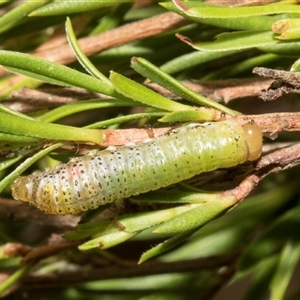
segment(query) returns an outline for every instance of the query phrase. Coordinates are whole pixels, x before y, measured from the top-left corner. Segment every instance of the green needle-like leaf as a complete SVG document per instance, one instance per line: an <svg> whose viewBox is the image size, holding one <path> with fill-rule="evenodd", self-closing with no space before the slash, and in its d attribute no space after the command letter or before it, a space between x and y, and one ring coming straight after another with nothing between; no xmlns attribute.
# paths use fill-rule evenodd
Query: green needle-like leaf
<svg viewBox="0 0 300 300"><path fill-rule="evenodd" d="M3 293L14 285L23 277L27 274L32 267L32 265L26 265L22 266L5 280L0 284L0 295L3 295Z"/></svg>
<svg viewBox="0 0 300 300"><path fill-rule="evenodd" d="M23 136L42 139L50 141L82 141L86 142L89 141L98 144L102 143L103 137L102 132L98 130L85 129L62 125L56 124L47 123L35 120L28 119L13 115L2 112L0 112L0 129L3 133Z"/></svg>
<svg viewBox="0 0 300 300"><path fill-rule="evenodd" d="M183 232L199 228L205 224L218 216L222 213L227 209L236 203L236 198L233 196L229 196L220 201L214 201L206 203L200 204L196 207L175 217L164 223L155 229L153 233L166 234L174 234Z"/></svg>
<svg viewBox="0 0 300 300"><path fill-rule="evenodd" d="M194 108L190 106L178 103L162 96L138 83L131 80L115 72L111 72L110 79L114 86L117 91L121 94L136 101L146 105L168 111L194 110Z"/></svg>
<svg viewBox="0 0 300 300"><path fill-rule="evenodd" d="M73 30L71 22L69 18L67 18L66 25L66 31L68 39L68 41L77 59L85 69L87 71L93 76L104 82L109 86L113 86L112 85L108 78L103 75L90 61L81 49L76 39L75 34Z"/></svg>
<svg viewBox="0 0 300 300"><path fill-rule="evenodd" d="M181 40L185 42L194 48L200 51L228 51L249 49L258 47L262 47L274 45L280 42L274 38L274 34L269 31L243 31L241 32L223 33L218 35L216 39L212 42L196 42L194 43L187 38L182 36L179 36Z"/></svg>
<svg viewBox="0 0 300 300"><path fill-rule="evenodd" d="M184 241L188 238L198 230L198 228L180 233L158 245L147 251L142 255L139 261L139 264L156 256L160 255L173 248Z"/></svg>
<svg viewBox="0 0 300 300"><path fill-rule="evenodd" d="M239 7L243 10L236 11L237 7L224 7L212 6L208 4L201 2L189 1L184 3L187 7L177 5L177 6L170 2L165 2L159 3L164 7L169 10L173 11L182 15L196 22L223 28L239 30L269 30L273 23L274 22L282 18L282 16L280 15L264 16L263 13L260 15L255 14L248 15L251 11L249 6L245 7ZM191 6L191 9L198 7L200 13L189 13L193 11L187 8ZM233 14L235 9L235 17L228 16L224 11L224 9L230 11L231 14ZM262 11L257 9L259 7L255 7L255 11ZM244 17L246 13L248 16Z"/></svg>
<svg viewBox="0 0 300 300"><path fill-rule="evenodd" d="M23 1L13 9L4 14L0 17L0 33L4 32L16 25L21 20L26 17L31 12L42 5L48 1L46 0L34 0L36 1L26 0L28 1Z"/></svg>
<svg viewBox="0 0 300 300"><path fill-rule="evenodd" d="M220 104L192 91L176 80L171 76L163 72L158 68L152 64L148 61L142 58L135 58L135 57L131 60L131 64L134 69L141 74L146 77L178 95L185 99L190 101L193 103L214 108L234 116L235 115L239 114L239 112L230 109Z"/></svg>
<svg viewBox="0 0 300 300"><path fill-rule="evenodd" d="M184 213L187 211L191 210L198 206L197 204L191 204L189 205L182 206L151 212L146 212L123 216L117 219L116 221L119 227L123 230L127 232L133 232L148 229L146 228L152 227L165 221L175 217Z"/></svg>
<svg viewBox="0 0 300 300"><path fill-rule="evenodd" d="M111 6L120 4L120 1L107 0L95 1L83 1L65 0L61 0L59 1L55 1L44 6L39 9L37 9L33 12L32 12L31 16L50 16L62 14L69 14L82 12L94 10L103 7ZM131 0L126 0L129 1Z"/></svg>
<svg viewBox="0 0 300 300"><path fill-rule="evenodd" d="M101 234L101 236L96 238L94 238L87 242L79 246L80 251L81 250L89 250L94 248L107 249L117 245L130 239L137 235L140 232L136 232L130 233L120 230L116 229L105 234Z"/></svg>
<svg viewBox="0 0 300 300"><path fill-rule="evenodd" d="M270 287L271 291L271 299L279 299L277 300L285 299L284 296L290 280L299 260L300 250L300 243L298 239L298 241L288 240L283 249L280 256L279 262Z"/></svg>
<svg viewBox="0 0 300 300"><path fill-rule="evenodd" d="M289 13L300 14L298 5L266 5L256 6L234 7L218 6L214 5L210 5L203 3L197 2L197 5L194 5L193 1L189 1L185 2L177 0L171 1L174 3L178 10L185 14L194 18L221 18L225 19L230 18L245 18L255 16L269 15L278 14Z"/></svg>
<svg viewBox="0 0 300 300"><path fill-rule="evenodd" d="M45 82L65 86L72 86L85 88L89 90L113 96L115 95L114 89L109 85L97 79L62 65L41 58L26 54L10 51L0 50L0 64L12 72L30 77Z"/></svg>

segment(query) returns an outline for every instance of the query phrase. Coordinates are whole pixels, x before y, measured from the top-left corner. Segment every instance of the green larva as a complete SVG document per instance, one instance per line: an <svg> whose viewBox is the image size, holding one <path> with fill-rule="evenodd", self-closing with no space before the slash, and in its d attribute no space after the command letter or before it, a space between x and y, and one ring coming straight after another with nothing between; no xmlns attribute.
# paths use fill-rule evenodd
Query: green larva
<svg viewBox="0 0 300 300"><path fill-rule="evenodd" d="M35 172L30 175L17 178L12 185L12 194L15 199L24 201L34 205L45 212L55 214L76 214L117 200L164 187L190 178L198 174L221 168L227 168L251 160L255 160L261 155L262 141L261 129L253 121L242 126L232 121L223 121L214 123L192 124L171 131L157 138L150 139L139 145L127 145L116 147L110 147L104 150L91 152L85 156L73 158L66 164L59 165L53 169Z"/></svg>

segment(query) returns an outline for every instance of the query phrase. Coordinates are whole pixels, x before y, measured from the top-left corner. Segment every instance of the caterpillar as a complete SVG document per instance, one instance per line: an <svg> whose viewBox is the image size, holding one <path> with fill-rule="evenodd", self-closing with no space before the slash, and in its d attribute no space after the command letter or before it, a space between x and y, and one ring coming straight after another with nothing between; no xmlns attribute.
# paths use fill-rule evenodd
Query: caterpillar
<svg viewBox="0 0 300 300"><path fill-rule="evenodd" d="M45 212L53 214L76 214L117 200L164 187L190 178L198 174L221 168L227 168L244 162L258 159L261 154L262 144L262 132L256 123L252 121L242 126L232 121L222 121L213 123L191 124L173 130L159 137L150 139L139 145L127 145L115 147L109 147L103 150L93 151L84 156L73 158L66 164L61 164L52 169L42 171L37 171L30 175L18 177L12 184L12 194L15 199L24 201L34 205Z"/></svg>

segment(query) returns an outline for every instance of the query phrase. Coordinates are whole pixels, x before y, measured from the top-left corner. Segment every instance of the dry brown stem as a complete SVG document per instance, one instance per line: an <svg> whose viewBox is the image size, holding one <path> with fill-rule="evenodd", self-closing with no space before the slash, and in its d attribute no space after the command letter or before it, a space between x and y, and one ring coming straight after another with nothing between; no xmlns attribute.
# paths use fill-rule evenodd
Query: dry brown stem
<svg viewBox="0 0 300 300"><path fill-rule="evenodd" d="M183 272L199 272L200 270L213 269L218 268L231 263L237 258L237 252L235 252L219 256L209 257L185 261L181 261L169 263L157 262L159 261L148 262L138 265L134 262L118 265L112 265L96 268L89 266L83 269L81 268L71 273L70 272L39 276L30 275L26 277L19 288L22 289L34 289L69 286L73 284L86 282L96 280L100 280L114 278L130 278L136 276L144 276L154 274L161 274Z"/></svg>
<svg viewBox="0 0 300 300"><path fill-rule="evenodd" d="M106 49L116 47L131 42L142 39L162 33L166 31L178 28L190 22L177 14L171 12L167 12L157 16L130 23L97 35L90 37L82 38L78 40L80 46L84 53L89 56L97 53ZM68 64L75 61L76 59L69 45L67 44L50 51L42 51L33 53L33 54L58 63L64 64Z"/></svg>

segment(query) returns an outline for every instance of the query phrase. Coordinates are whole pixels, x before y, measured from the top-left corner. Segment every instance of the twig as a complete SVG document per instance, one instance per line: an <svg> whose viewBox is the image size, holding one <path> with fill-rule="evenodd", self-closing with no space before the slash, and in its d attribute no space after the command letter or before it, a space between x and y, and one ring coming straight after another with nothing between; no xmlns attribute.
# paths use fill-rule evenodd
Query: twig
<svg viewBox="0 0 300 300"><path fill-rule="evenodd" d="M224 194L234 194L240 202L246 197L247 197L257 184L268 175L272 173L284 170L292 167L296 164L300 164L300 143L292 146L282 149L275 151L272 153L265 155L258 161L256 165L255 170L245 177L236 188L224 192Z"/></svg>
<svg viewBox="0 0 300 300"><path fill-rule="evenodd" d="M82 100L93 99L100 98L98 99L105 98L100 93L91 92L81 88L54 88L32 89L25 87L20 90L13 92L10 98L2 102L3 104L12 109L23 113L37 111L37 110L55 108L67 104L76 102ZM106 100L109 97L105 96Z"/></svg>
<svg viewBox="0 0 300 300"><path fill-rule="evenodd" d="M253 78L248 78L246 79L233 79L213 81L206 82L196 81L183 81L182 84L189 88L189 89L202 95L212 100L220 102L224 102L226 104L235 99L239 98L243 98L252 96L258 96L262 90L267 89L273 80L268 80ZM166 89L154 83L149 83L151 84L147 84L148 87L165 96L172 99L181 99Z"/></svg>
<svg viewBox="0 0 300 300"><path fill-rule="evenodd" d="M72 249L80 244L81 243L77 241L73 242L62 241L57 243L39 247L33 249L27 253L24 257L22 261L22 264L26 265L30 264L34 264L41 260L42 259L52 256L68 249Z"/></svg>
<svg viewBox="0 0 300 300"><path fill-rule="evenodd" d="M300 131L300 112L296 112L294 113L273 113L257 115L240 115L234 118L229 116L225 117L229 120L232 120L240 124L246 123L249 121L254 120L261 128L264 133L272 133L270 134L278 133L282 131ZM125 144L130 142L139 143L150 137L145 129L140 129L136 128L134 129L105 130L104 129L105 139L101 145L102 146L106 147L110 145L120 145ZM153 128L153 132L154 138L169 131L173 128L170 127L166 127L162 128ZM225 118L220 113L218 119Z"/></svg>
<svg viewBox="0 0 300 300"><path fill-rule="evenodd" d="M238 254L236 251L228 254L185 261L180 261L168 263L158 262L146 262L141 265L137 265L134 263L125 266L112 265L101 268L86 267L85 269L80 268L76 271L56 274L35 276L31 275L26 277L19 287L23 290L68 286L72 284L81 283L96 280L100 280L114 278L128 278L136 276L144 276L154 274L161 274L183 272L198 272L202 270L213 269L227 265L235 261Z"/></svg>
<svg viewBox="0 0 300 300"><path fill-rule="evenodd" d="M259 67L255 67L252 72L261 76L275 79L268 88L262 90L259 97L265 101L272 101L280 97L285 94L292 93L300 93L300 72L286 71L267 68Z"/></svg>
<svg viewBox="0 0 300 300"><path fill-rule="evenodd" d="M10 98L3 101L3 104L14 110L25 113L43 109L48 109L87 99L106 99L110 97L98 93L92 92L79 88L54 88L32 89L24 87L19 91L15 91ZM182 83L191 90L201 94L209 99L227 104L234 99L260 95L261 90L267 90L273 80L257 79L250 78L248 79L233 79L207 82L195 81L183 81ZM148 83L148 87L166 97L173 99L182 99L166 89L154 83Z"/></svg>
<svg viewBox="0 0 300 300"><path fill-rule="evenodd" d="M0 219L10 221L26 222L30 221L52 228L53 232L65 232L66 230L70 230L74 228L80 220L80 216L70 216L50 215L46 214L32 206L28 205L28 204L8 199L0 198Z"/></svg>
<svg viewBox="0 0 300 300"><path fill-rule="evenodd" d="M131 42L162 33L166 31L178 28L192 22L172 12L168 12L153 17L130 23L97 35L90 37L82 38L78 40L80 47L85 54L89 56L97 53L106 49L116 47ZM58 63L64 64L68 64L77 60L69 45L63 45L54 50L33 53L33 54Z"/></svg>

